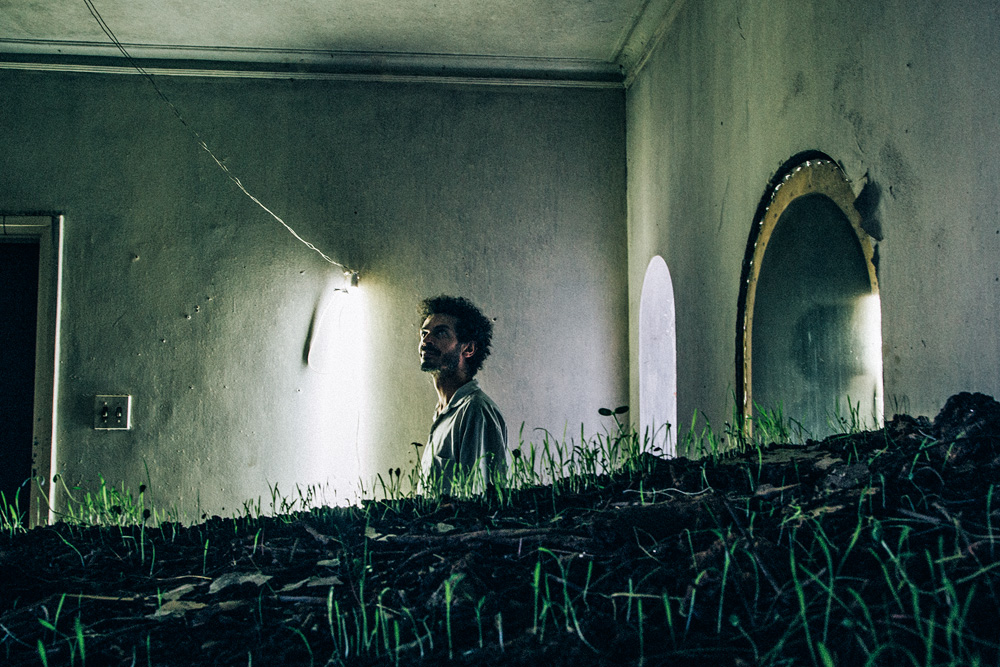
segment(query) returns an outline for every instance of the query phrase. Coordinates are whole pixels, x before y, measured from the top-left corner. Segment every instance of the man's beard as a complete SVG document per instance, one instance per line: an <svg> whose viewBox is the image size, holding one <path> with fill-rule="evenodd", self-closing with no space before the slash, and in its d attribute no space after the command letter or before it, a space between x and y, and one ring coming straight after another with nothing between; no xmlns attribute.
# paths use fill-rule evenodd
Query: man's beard
<svg viewBox="0 0 1000 667"><path fill-rule="evenodd" d="M421 360L421 370L425 372L443 372L456 371L458 368L460 356L458 349L451 352L440 353L435 357L428 357Z"/></svg>

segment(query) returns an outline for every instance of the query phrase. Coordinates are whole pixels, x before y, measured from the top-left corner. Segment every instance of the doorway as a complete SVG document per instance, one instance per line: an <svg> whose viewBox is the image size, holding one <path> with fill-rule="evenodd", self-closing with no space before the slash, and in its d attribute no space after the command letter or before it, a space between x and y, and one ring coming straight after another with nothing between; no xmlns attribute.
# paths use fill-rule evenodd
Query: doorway
<svg viewBox="0 0 1000 667"><path fill-rule="evenodd" d="M31 475L36 345L39 245L34 239L0 241L0 313L0 340L4 341L0 349L0 492L5 511L9 513L15 505L23 515L29 502Z"/></svg>
<svg viewBox="0 0 1000 667"><path fill-rule="evenodd" d="M56 395L58 387L59 328L62 236L62 217L55 215L20 215L0 213L0 323L0 338L4 343L0 350L0 487L9 506L16 496L20 515L26 525L35 526L51 522L53 497L51 476L55 454Z"/></svg>

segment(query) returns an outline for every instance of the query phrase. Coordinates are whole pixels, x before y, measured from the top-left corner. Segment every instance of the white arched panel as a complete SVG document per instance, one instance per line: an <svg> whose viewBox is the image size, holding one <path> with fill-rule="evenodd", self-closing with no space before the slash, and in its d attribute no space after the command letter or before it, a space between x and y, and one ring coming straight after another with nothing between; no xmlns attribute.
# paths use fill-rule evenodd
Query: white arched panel
<svg viewBox="0 0 1000 667"><path fill-rule="evenodd" d="M655 255L649 264L645 275L640 299L639 332L639 401L640 435L648 441L650 450L659 449L663 455L672 457L676 455L676 432L677 414L676 339L674 294L669 270L663 258Z"/></svg>

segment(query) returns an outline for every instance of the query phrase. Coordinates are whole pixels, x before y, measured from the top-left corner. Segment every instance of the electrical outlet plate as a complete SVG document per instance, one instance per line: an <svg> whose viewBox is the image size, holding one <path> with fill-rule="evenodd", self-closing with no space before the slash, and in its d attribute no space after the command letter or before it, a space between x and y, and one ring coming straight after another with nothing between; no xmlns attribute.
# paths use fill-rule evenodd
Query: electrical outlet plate
<svg viewBox="0 0 1000 667"><path fill-rule="evenodd" d="M94 430L129 430L131 426L131 395L96 395L94 409Z"/></svg>

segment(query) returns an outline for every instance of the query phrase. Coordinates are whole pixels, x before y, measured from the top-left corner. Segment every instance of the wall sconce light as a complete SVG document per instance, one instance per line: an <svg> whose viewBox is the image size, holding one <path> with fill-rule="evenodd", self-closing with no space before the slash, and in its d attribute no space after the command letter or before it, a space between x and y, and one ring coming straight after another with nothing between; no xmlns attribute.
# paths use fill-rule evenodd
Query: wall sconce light
<svg viewBox="0 0 1000 667"><path fill-rule="evenodd" d="M359 284L359 273L356 271L348 270L343 272L343 280L341 286L333 289L339 292L348 292L353 288L357 288Z"/></svg>

